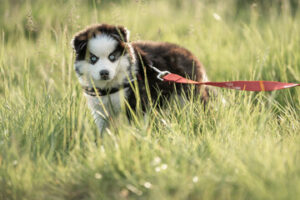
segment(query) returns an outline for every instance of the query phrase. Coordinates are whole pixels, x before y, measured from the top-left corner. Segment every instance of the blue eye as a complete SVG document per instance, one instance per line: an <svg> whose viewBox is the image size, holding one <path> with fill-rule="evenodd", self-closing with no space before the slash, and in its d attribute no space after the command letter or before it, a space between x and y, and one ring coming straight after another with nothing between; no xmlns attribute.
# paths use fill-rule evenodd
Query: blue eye
<svg viewBox="0 0 300 200"><path fill-rule="evenodd" d="M110 56L109 54L109 60L111 61L115 61L116 58L115 55L111 54Z"/></svg>
<svg viewBox="0 0 300 200"><path fill-rule="evenodd" d="M98 59L94 56L92 56L91 59L92 61L96 61Z"/></svg>
<svg viewBox="0 0 300 200"><path fill-rule="evenodd" d="M96 56L91 54L90 57L90 61L93 65L94 64L98 61L99 58Z"/></svg>

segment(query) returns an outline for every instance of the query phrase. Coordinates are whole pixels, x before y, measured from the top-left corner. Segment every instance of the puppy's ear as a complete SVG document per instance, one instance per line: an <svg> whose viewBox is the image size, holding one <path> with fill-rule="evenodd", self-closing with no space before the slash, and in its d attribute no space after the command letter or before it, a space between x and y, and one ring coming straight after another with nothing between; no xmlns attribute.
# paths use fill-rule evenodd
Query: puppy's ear
<svg viewBox="0 0 300 200"><path fill-rule="evenodd" d="M87 46L88 37L87 32L78 32L73 38L71 42L71 44L76 53L76 59L79 60L83 60L85 57Z"/></svg>
<svg viewBox="0 0 300 200"><path fill-rule="evenodd" d="M117 26L116 29L120 38L119 39L124 42L129 42L130 35L130 31L126 28L122 26Z"/></svg>

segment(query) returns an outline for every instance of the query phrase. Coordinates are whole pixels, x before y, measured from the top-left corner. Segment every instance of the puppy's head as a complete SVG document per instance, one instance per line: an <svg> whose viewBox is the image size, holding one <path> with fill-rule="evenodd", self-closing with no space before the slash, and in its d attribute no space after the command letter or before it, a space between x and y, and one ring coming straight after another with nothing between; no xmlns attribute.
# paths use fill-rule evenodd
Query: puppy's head
<svg viewBox="0 0 300 200"><path fill-rule="evenodd" d="M129 40L129 31L125 28L121 26L115 26L104 24L91 26L80 32L75 35L72 41L72 45L76 53L75 70L78 76L80 83L85 86L92 87L94 83L96 87L112 87L121 84L130 73L130 69L133 61L133 53L130 47Z"/></svg>

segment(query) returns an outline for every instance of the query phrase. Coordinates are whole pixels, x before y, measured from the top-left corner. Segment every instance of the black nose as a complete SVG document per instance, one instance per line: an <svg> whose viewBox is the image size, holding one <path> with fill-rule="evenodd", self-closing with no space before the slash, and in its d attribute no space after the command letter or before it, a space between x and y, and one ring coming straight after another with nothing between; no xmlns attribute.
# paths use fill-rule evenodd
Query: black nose
<svg viewBox="0 0 300 200"><path fill-rule="evenodd" d="M106 80L109 78L109 71L107 70L102 70L101 69L100 74L101 79Z"/></svg>

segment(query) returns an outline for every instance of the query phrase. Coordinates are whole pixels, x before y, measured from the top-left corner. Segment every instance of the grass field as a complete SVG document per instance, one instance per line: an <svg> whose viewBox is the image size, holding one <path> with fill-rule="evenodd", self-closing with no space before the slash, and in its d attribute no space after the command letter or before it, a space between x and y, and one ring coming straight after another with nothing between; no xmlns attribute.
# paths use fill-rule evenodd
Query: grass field
<svg viewBox="0 0 300 200"><path fill-rule="evenodd" d="M118 122L107 131L104 137L100 138L73 70L74 55L70 43L72 36L87 25L97 23L121 24L131 29L131 40L144 40L167 41L179 44L191 50L205 66L211 81L246 80L269 80L300 83L300 12L297 1L258 1L254 3L239 0L217 1L176 0L146 1L137 0L119 1L83 1L1 0L0 13L0 200L21 199L33 200L84 199L199 199L203 200L216 199L220 200L247 199L300 199L300 87L274 92L256 93L217 89L228 101L226 106L222 105L219 98L211 101L209 106L215 108L204 110L199 101L187 101L183 107L175 101L162 110L156 108L129 124L122 115Z"/></svg>

